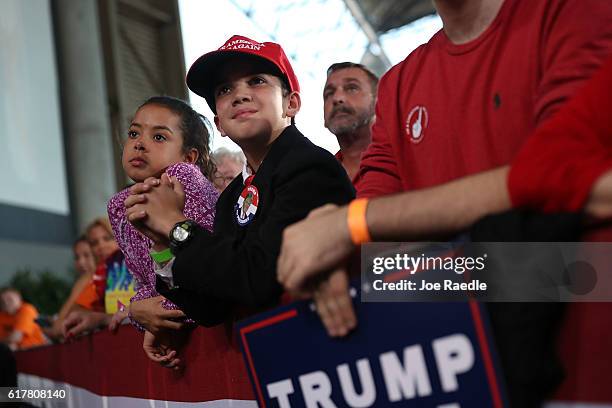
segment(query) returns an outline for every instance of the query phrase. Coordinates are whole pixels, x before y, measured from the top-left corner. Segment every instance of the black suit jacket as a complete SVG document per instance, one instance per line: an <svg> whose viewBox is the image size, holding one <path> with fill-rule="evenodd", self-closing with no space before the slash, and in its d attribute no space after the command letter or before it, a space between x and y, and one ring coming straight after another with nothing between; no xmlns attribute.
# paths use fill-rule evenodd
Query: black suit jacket
<svg viewBox="0 0 612 408"><path fill-rule="evenodd" d="M179 288L170 290L158 277L157 285L158 291L178 305L187 315L205 326L217 324L226 319L235 308L260 309L276 305L283 290L276 280L276 266L284 228L306 217L310 211L326 203L345 204L354 197L354 190L344 169L330 153L314 145L293 126L288 126L274 142L252 181L259 191L259 205L253 221L245 226L240 226L236 220L235 205L245 185L241 174L224 190L217 203L213 234L199 227L192 239L177 253L173 268L174 284Z"/></svg>

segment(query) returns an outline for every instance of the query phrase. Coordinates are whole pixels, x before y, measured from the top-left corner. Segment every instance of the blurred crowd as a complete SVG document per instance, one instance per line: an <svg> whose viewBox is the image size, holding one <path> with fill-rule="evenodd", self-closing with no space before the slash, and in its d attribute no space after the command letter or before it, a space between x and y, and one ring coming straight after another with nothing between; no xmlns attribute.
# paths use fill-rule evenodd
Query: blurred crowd
<svg viewBox="0 0 612 408"><path fill-rule="evenodd" d="M135 182L109 199L108 218L94 219L74 245L75 267L80 273L67 300L47 326L37 323L37 310L10 287L1 291L0 339L12 350L66 340L104 327L115 331L120 324L130 322L143 333L143 350L150 359L173 370L182 365L179 345L192 327L229 323L281 304L286 298L311 298L330 336L347 336L358 324L348 287L349 277L360 271L355 255L360 245L372 241L444 240L465 232L473 241L569 241L607 239L612 208L612 107L609 96L612 86L612 3L600 0L546 0L535 2L512 0L460 1L436 0L435 5L445 27L380 79L360 63L340 62L329 67L323 95L325 127L337 138L340 149L334 156L310 143L299 131L300 87L290 62L279 44L236 36L194 62L186 78L188 88L206 100L214 114L214 125L241 148L241 154L224 149L210 153L211 123L182 100L154 95L138 108L126 134L122 162L127 176ZM499 304L487 306L512 406L535 407L551 395L564 377L555 349L556 334L565 317L563 307L531 304ZM586 304L571 315L580 319L592 319L608 306ZM607 341L595 333L585 333L589 341ZM612 327L602 320L598 327Z"/></svg>

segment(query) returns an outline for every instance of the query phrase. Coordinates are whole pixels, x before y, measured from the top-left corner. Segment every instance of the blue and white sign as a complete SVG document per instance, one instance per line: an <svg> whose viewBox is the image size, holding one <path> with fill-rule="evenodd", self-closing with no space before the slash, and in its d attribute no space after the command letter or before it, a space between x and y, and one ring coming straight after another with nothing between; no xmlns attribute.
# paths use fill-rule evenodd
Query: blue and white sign
<svg viewBox="0 0 612 408"><path fill-rule="evenodd" d="M475 302L451 303L355 303L359 326L345 338L335 339L327 335L317 315L309 306L309 302L298 302L258 316L240 323L238 329L245 359L260 407L306 407L310 408L359 407L395 407L402 406L436 408L507 407L483 309Z"/></svg>

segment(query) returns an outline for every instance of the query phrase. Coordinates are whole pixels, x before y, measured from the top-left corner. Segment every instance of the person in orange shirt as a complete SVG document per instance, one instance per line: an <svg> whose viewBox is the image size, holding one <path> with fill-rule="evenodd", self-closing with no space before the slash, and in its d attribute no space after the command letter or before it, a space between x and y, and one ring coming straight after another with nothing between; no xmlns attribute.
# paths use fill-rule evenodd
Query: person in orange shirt
<svg viewBox="0 0 612 408"><path fill-rule="evenodd" d="M7 344L11 350L23 349L47 343L41 329L34 321L39 316L36 308L32 305L23 301L20 292L12 288L5 288L0 291L0 342Z"/></svg>
<svg viewBox="0 0 612 408"><path fill-rule="evenodd" d="M113 235L112 229L107 218L103 217L93 221L86 229L86 235L98 263L92 279L85 286L77 297L71 310L62 323L62 330L64 337L76 336L88 331L108 326L111 331L116 330L119 325L128 315L127 310L119 308L116 299L108 296L107 279L107 273L113 268L125 269L124 258ZM123 305L128 305L130 297L134 295L134 284L132 283L120 295Z"/></svg>
<svg viewBox="0 0 612 408"><path fill-rule="evenodd" d="M112 229L107 218L102 217L94 220L86 229L86 235L92 250L97 261L97 265L91 281L82 290L75 300L75 304L85 309L97 312L105 312L104 295L107 271L105 261L119 249L118 245L113 235Z"/></svg>
<svg viewBox="0 0 612 408"><path fill-rule="evenodd" d="M90 244L85 235L81 235L73 244L74 262L74 267L79 275L74 283L69 296L63 304L58 313L57 317L53 322L51 327L43 328L43 331L46 336L54 341L61 341L63 337L63 322L68 315L74 308L75 302L85 288L91 284L93 275L96 268L96 259Z"/></svg>

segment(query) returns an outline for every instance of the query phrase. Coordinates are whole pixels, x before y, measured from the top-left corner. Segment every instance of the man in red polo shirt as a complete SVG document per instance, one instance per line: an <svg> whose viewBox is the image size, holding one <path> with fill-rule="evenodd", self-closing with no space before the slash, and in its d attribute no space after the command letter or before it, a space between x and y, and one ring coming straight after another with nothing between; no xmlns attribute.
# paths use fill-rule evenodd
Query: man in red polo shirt
<svg viewBox="0 0 612 408"><path fill-rule="evenodd" d="M336 157L342 164L354 185L358 182L361 157L371 141L371 126L373 122L378 81L378 77L363 65L350 62L333 63L327 70L327 80L323 91L325 127L336 136L340 147Z"/></svg>

